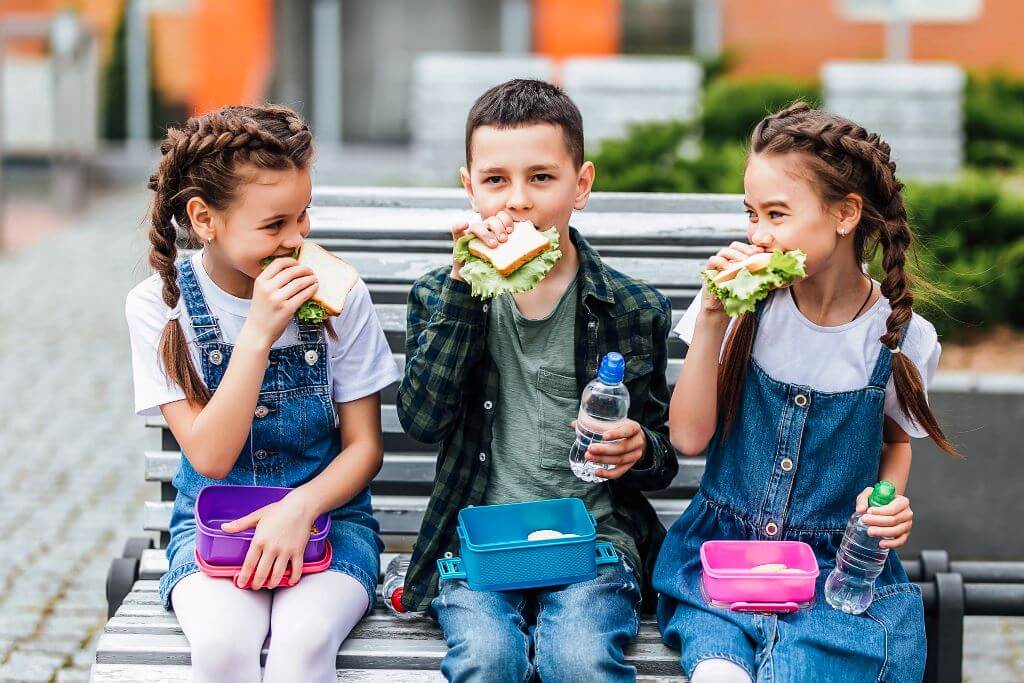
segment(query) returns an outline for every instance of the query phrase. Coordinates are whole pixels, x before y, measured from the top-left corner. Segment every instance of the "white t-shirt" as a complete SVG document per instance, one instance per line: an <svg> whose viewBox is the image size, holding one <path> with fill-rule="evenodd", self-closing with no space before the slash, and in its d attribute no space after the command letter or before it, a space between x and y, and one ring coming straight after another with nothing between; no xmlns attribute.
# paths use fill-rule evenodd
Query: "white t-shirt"
<svg viewBox="0 0 1024 683"><path fill-rule="evenodd" d="M763 310L751 355L767 374L779 382L802 385L823 392L849 391L867 387L881 348L879 338L884 334L891 309L886 298L882 297L857 319L844 325L825 327L813 323L799 311L788 288L771 293ZM926 387L930 385L942 351L934 327L921 316L914 314L900 349L918 370ZM886 390L884 413L898 424L910 437L921 438L927 436L926 432L900 410L893 382L890 377ZM673 332L690 345L702 300L696 297Z"/></svg>
<svg viewBox="0 0 1024 683"><path fill-rule="evenodd" d="M377 316L367 286L360 280L350 293L341 314L327 319L336 332L336 338L326 335L333 400L340 403L358 399L381 390L399 379L400 375ZM131 341L136 413L140 415L159 415L159 406L184 399L182 388L170 383L162 369L158 356L158 342L166 324L169 310L162 298L162 280L155 274L137 285L126 297L126 314ZM192 264L211 314L218 319L224 343L235 343L248 314L251 301L233 296L217 286L205 271L200 252L193 255ZM297 324L293 320L273 346L282 347L299 343ZM188 341L195 338L184 302L180 301L182 312L179 322ZM197 345L189 343L193 364L197 370L201 367Z"/></svg>

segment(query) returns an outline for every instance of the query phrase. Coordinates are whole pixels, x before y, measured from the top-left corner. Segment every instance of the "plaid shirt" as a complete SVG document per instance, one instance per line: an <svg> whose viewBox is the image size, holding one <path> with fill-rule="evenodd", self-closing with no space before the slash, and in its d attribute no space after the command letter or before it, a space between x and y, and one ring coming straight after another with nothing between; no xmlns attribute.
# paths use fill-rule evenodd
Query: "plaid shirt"
<svg viewBox="0 0 1024 683"><path fill-rule="evenodd" d="M405 580L403 602L410 611L424 611L437 591L436 561L448 551L458 554L457 515L465 507L482 503L489 477L493 417L500 377L487 349L487 304L471 295L468 284L449 278L450 268L444 266L420 277L410 290L407 324L405 373L397 395L397 411L403 427L410 436L425 443L440 443L434 484ZM609 483L615 509L630 521L641 557L645 590L649 592L649 576L666 531L642 491L667 488L678 470L677 454L668 440L667 415L670 395L666 380L667 340L671 325L670 302L658 291L606 266L574 228L569 234L579 253L578 301L575 330L575 368L579 392L596 374L601 356L616 350L626 358L625 382L630 395L629 417L641 425L647 442L643 458L624 476ZM654 605L647 592L644 606Z"/></svg>

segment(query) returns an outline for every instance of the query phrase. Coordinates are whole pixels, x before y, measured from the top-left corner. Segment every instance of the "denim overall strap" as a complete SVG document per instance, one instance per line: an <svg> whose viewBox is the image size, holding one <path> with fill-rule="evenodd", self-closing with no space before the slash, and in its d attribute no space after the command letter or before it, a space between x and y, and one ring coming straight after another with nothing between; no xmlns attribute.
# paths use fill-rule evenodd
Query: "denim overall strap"
<svg viewBox="0 0 1024 683"><path fill-rule="evenodd" d="M191 257L186 257L178 262L178 283L195 336L194 343L201 345L211 342L220 341L222 337L217 319L211 314L193 268Z"/></svg>
<svg viewBox="0 0 1024 683"><path fill-rule="evenodd" d="M330 324L329 322L319 323L315 323L297 322L299 339L302 344L314 344L324 340L324 335L325 325Z"/></svg>
<svg viewBox="0 0 1024 683"><path fill-rule="evenodd" d="M891 365L892 351L883 345L879 352L877 360L870 378L869 385L884 390L886 387L891 374ZM909 325L909 321L902 326L898 344L902 345L906 336Z"/></svg>

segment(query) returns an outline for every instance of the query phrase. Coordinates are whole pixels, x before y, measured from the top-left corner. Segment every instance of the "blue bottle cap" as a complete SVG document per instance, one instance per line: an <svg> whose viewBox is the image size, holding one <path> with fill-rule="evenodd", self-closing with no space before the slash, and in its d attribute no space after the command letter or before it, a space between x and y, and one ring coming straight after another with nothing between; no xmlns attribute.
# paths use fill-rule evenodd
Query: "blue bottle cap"
<svg viewBox="0 0 1024 683"><path fill-rule="evenodd" d="M611 352L604 356L599 367L598 378L601 382L611 385L618 384L623 382L625 362L623 356L616 352Z"/></svg>

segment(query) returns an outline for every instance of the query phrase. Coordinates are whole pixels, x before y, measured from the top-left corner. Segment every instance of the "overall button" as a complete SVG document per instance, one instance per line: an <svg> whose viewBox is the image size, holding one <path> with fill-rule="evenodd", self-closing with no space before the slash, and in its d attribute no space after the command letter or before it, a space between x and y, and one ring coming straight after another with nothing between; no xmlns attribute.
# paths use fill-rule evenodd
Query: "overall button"
<svg viewBox="0 0 1024 683"><path fill-rule="evenodd" d="M482 452L480 452L478 457L479 457L480 462L485 462L486 460L486 453Z"/></svg>
<svg viewBox="0 0 1024 683"><path fill-rule="evenodd" d="M764 530L767 536L774 536L778 533L779 529L776 523L772 522L768 522Z"/></svg>
<svg viewBox="0 0 1024 683"><path fill-rule="evenodd" d="M256 418L260 419L264 418L268 415L270 411L268 407L264 405L260 405L256 407L254 414Z"/></svg>
<svg viewBox="0 0 1024 683"><path fill-rule="evenodd" d="M261 449L256 451L253 455L258 460L262 460L266 458L269 454L267 450Z"/></svg>
<svg viewBox="0 0 1024 683"><path fill-rule="evenodd" d="M489 310L489 305L487 304L483 304L482 308L482 312L486 314Z"/></svg>
<svg viewBox="0 0 1024 683"><path fill-rule="evenodd" d="M785 472L790 472L793 468L793 462L790 458L786 457L780 463L781 469Z"/></svg>
<svg viewBox="0 0 1024 683"><path fill-rule="evenodd" d="M317 351L312 349L306 351L304 357L306 362L309 366L313 366L317 363L319 356Z"/></svg>
<svg viewBox="0 0 1024 683"><path fill-rule="evenodd" d="M807 396L803 394L797 394L794 399L795 404L800 407L806 406L808 402Z"/></svg>
<svg viewBox="0 0 1024 683"><path fill-rule="evenodd" d="M218 366L223 362L223 355L221 351L216 348L209 353L208 358L211 363Z"/></svg>
<svg viewBox="0 0 1024 683"><path fill-rule="evenodd" d="M488 400L484 402L483 406L485 410L491 410L493 407L493 403L489 400Z"/></svg>

